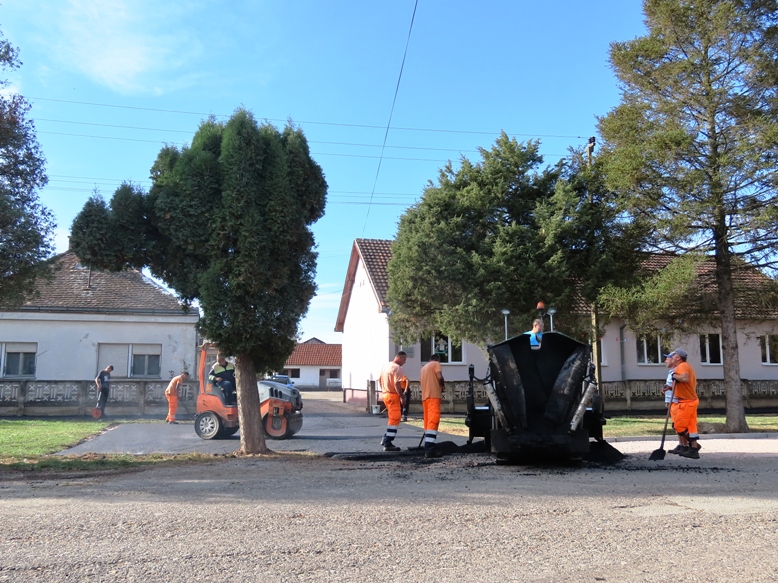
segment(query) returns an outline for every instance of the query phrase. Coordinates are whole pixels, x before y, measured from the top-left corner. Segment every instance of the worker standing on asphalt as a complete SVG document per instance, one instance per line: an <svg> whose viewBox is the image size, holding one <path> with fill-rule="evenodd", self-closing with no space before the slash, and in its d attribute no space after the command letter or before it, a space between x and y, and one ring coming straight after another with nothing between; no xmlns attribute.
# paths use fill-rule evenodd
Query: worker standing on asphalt
<svg viewBox="0 0 778 583"><path fill-rule="evenodd" d="M165 392L165 395L168 401L168 414L166 418L166 423L177 424L176 418L176 414L178 406L178 400L182 384L188 380L190 375L186 370L179 375L172 378Z"/></svg>
<svg viewBox="0 0 778 583"><path fill-rule="evenodd" d="M697 412L699 401L696 391L696 375L694 370L687 362L687 351L679 348L665 356L671 361L666 365L674 370L672 378L675 384L674 396L670 411L674 430L678 433L680 445L669 452L685 457L698 460L701 447L698 442Z"/></svg>
<svg viewBox="0 0 778 583"><path fill-rule="evenodd" d="M439 354L432 354L428 363L422 367L420 374L421 391L424 416L424 442L425 458L432 458L441 457L442 453L435 449L437 434L441 413L441 400L445 385L442 373Z"/></svg>
<svg viewBox="0 0 778 583"><path fill-rule="evenodd" d="M399 447L393 444L401 418L401 414L404 401L402 383L404 375L402 367L406 363L407 356L404 351L399 351L393 360L384 366L379 377L379 384L381 388L383 401L387 409L388 417L387 428L381 443L384 451L400 451Z"/></svg>
<svg viewBox="0 0 778 583"><path fill-rule="evenodd" d="M411 392L410 386L408 378L404 376L401 382L401 385L403 389L404 402L402 408L402 421L407 423L410 402Z"/></svg>

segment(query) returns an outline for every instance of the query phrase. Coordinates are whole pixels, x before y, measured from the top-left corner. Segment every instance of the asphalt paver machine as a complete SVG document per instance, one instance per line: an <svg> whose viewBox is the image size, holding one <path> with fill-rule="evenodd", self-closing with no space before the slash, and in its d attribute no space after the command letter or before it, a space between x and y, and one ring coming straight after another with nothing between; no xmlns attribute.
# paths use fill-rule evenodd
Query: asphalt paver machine
<svg viewBox="0 0 778 583"><path fill-rule="evenodd" d="M488 347L489 371L485 379L477 379L470 366L470 386L467 399L470 438L483 436L498 462L518 461L527 458L587 457L593 452L607 450L611 457L620 457L620 453L603 440L603 427L606 423L602 399L598 392L589 346L561 333L548 332L543 334L540 346L531 346L530 335L521 335ZM485 406L476 406L473 395L475 382L483 383L489 400Z"/></svg>

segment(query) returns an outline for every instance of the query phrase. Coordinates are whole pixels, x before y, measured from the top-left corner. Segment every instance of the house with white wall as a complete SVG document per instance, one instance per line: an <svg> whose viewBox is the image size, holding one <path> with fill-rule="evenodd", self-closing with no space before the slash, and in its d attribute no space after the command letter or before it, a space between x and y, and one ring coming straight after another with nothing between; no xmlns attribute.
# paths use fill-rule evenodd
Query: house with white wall
<svg viewBox="0 0 778 583"><path fill-rule="evenodd" d="M288 376L294 383L297 388L306 389L312 389L341 388L342 344L328 344L316 338L312 338L297 344L294 351L286 361L282 373Z"/></svg>
<svg viewBox="0 0 778 583"><path fill-rule="evenodd" d="M484 377L488 367L487 355L478 345L458 342L437 334L408 347L394 344L389 326L386 298L389 285L387 272L392 240L356 239L353 245L335 330L343 333L343 388L365 389L369 381L377 380L381 368L400 348L409 354L404 370L411 382L418 381L420 369L433 351L441 353L444 379L455 383L454 399L463 398L463 382L468 379L467 365L474 363L477 377ZM651 409L664 406L661 391L667 373L662 355L682 346L689 354L689 361L697 372L702 407L719 408L724 406L723 359L720 331L715 324L698 327L694 333L672 336L641 337L632 332L623 320L613 319L605 325L601 345L601 390L611 409ZM748 407L771 407L778 404L778 311L763 307L759 299L759 286L766 281L766 276L755 269L742 269L735 274L738 293L736 300L740 370ZM656 270L664 268L675 257L656 254L650 258L648 267ZM698 267L701 285L709 287L713 266L712 261ZM557 327L564 322L565 314L559 311L554 317Z"/></svg>
<svg viewBox="0 0 778 583"><path fill-rule="evenodd" d="M342 382L345 389L365 389L370 381L376 381L383 366L392 359L398 350L404 350L408 356L403 369L411 383L418 382L421 367L428 362L430 353L437 352L441 355L441 364L444 378L448 381L461 383L468 380L468 364L475 364L477 376L484 376L488 366L486 353L477 345L452 339L440 334L433 334L410 346L399 345L394 342L388 321L388 306L386 302L388 287L387 265L391 256L392 240L368 239L356 239L353 244L336 324L335 331L343 333L342 349L343 353Z"/></svg>
<svg viewBox="0 0 778 583"><path fill-rule="evenodd" d="M156 393L163 403L162 392L169 379L186 369L195 375L198 311L184 308L172 294L138 271L106 272L85 267L71 250L52 259L55 270L52 280L39 283L37 296L14 308L0 308L0 402L43 403L50 401L71 402L86 399L85 391L92 393L93 380L99 371L113 364L111 401L133 402Z"/></svg>

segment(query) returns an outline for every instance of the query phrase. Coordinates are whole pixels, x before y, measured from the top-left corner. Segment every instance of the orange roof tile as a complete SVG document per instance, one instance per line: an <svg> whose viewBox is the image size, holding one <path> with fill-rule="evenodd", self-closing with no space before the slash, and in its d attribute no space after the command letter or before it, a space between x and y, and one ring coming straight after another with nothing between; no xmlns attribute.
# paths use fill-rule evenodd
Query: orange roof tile
<svg viewBox="0 0 778 583"><path fill-rule="evenodd" d="M298 343L292 354L285 362L285 367L294 366L309 366L340 367L342 364L342 344L324 344Z"/></svg>
<svg viewBox="0 0 778 583"><path fill-rule="evenodd" d="M391 255L391 248L393 241L377 239L356 239L353 245L335 328L335 331L342 332L355 279L357 267L361 261L364 265L366 270L380 310L384 311L388 309L386 298L389 286L387 268Z"/></svg>

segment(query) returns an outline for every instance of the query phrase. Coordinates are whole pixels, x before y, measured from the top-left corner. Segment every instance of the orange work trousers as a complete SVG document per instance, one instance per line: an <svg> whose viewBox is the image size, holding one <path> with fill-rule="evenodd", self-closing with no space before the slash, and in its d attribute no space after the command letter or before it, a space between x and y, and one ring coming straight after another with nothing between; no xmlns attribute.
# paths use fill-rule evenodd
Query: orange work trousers
<svg viewBox="0 0 778 583"><path fill-rule="evenodd" d="M401 419L401 413L402 409L400 395L393 393L383 393L382 398L387 410L388 416L388 426L399 426Z"/></svg>
<svg viewBox="0 0 778 583"><path fill-rule="evenodd" d="M168 413L166 421L170 422L174 422L176 419L176 414L178 406L178 395L169 395L165 394L168 401Z"/></svg>
<svg viewBox="0 0 778 583"><path fill-rule="evenodd" d="M696 436L698 432L697 421L697 412L699 400L692 401L683 401L676 403L672 403L671 408L671 415L673 422L673 427L676 432L680 434L687 432L692 436Z"/></svg>
<svg viewBox="0 0 778 583"><path fill-rule="evenodd" d="M440 407L441 403L441 398L428 398L423 401L424 430L430 430L437 431L440 423L441 411Z"/></svg>

